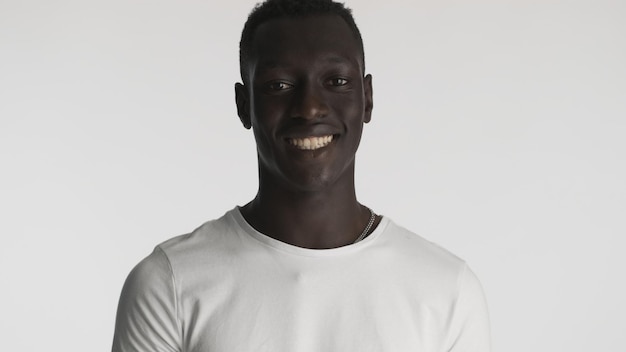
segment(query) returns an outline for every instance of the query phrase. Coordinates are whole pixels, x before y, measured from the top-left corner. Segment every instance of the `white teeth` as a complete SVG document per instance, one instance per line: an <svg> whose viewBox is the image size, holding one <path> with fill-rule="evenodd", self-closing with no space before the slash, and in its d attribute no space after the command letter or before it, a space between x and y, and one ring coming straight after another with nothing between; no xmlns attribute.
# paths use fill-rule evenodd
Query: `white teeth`
<svg viewBox="0 0 626 352"><path fill-rule="evenodd" d="M299 149L306 150L313 150L321 148L326 146L332 141L333 137L331 134L326 136L318 137L308 137L299 139L293 138L288 139L289 143Z"/></svg>

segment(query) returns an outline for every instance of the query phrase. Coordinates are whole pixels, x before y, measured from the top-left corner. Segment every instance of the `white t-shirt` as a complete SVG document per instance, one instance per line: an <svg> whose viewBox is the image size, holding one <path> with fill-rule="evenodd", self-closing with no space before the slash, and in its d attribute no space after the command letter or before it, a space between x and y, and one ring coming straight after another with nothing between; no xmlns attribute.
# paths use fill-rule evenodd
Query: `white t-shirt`
<svg viewBox="0 0 626 352"><path fill-rule="evenodd" d="M376 229L361 242L333 249L307 249L288 244L259 233L244 220L236 207L219 219L207 222L190 234L173 238L157 246L153 252L133 269L124 286L119 304L113 346L113 352L146 351L233 352L490 352L490 341L488 315L482 289L476 277L462 260L384 217Z"/></svg>

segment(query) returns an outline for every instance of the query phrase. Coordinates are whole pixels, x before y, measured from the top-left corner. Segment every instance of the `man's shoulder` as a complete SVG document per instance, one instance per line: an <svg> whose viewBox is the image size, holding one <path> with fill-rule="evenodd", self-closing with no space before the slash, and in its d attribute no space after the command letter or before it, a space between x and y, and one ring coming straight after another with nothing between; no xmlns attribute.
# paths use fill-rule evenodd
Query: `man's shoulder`
<svg viewBox="0 0 626 352"><path fill-rule="evenodd" d="M177 261L186 258L193 258L197 255L202 255L208 252L217 251L229 246L229 242L233 242L238 233L236 221L233 218L232 214L237 208L225 212L225 214L218 218L207 221L191 232L186 234L175 236L157 245L157 248L167 256L170 261Z"/></svg>
<svg viewBox="0 0 626 352"><path fill-rule="evenodd" d="M429 240L416 233L401 226L390 220L385 230L385 235L382 239L383 245L390 246L395 257L399 260L403 260L414 263L416 267L435 269L442 273L446 271L457 274L458 272L463 270L466 265L465 261L452 252L436 243Z"/></svg>

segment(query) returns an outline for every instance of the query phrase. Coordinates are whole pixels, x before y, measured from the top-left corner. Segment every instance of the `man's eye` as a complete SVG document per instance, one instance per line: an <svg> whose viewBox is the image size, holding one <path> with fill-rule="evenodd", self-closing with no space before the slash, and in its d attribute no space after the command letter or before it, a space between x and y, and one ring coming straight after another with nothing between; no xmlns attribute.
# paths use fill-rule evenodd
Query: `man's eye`
<svg viewBox="0 0 626 352"><path fill-rule="evenodd" d="M334 78L330 80L330 84L333 86L343 86L347 84L348 84L348 80L343 78Z"/></svg>
<svg viewBox="0 0 626 352"><path fill-rule="evenodd" d="M268 85L269 90L276 91L284 90L288 89L292 87L291 85L285 82L273 82L269 84Z"/></svg>

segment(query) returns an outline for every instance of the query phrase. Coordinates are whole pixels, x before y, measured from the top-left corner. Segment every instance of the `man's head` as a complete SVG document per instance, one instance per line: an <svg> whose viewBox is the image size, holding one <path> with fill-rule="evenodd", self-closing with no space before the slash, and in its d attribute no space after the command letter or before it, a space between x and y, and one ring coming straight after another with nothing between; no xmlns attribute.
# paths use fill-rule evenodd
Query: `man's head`
<svg viewBox="0 0 626 352"><path fill-rule="evenodd" d="M256 142L259 165L261 188L277 188L304 191L330 190L334 187L353 188L354 158L360 141L363 124L370 121L372 106L372 80L370 75L364 75L363 51L360 37L355 34L353 27L335 12L316 12L307 15L268 17L263 21L257 21L249 35L242 67L244 82L235 84L236 99L238 114L244 126L253 130ZM286 0L270 0L271 3L281 4L292 3ZM309 8L295 0L293 8ZM311 2L331 4L330 1L314 0Z"/></svg>
<svg viewBox="0 0 626 352"><path fill-rule="evenodd" d="M250 14L244 26L241 37L240 44L240 67L241 77L244 84L249 84L248 62L253 54L253 42L255 33L258 27L265 22L275 19L288 18L301 18L316 15L336 15L341 17L348 25L359 47L362 63L364 68L364 52L363 43L360 32L355 22L350 9L345 7L344 4L335 2L331 0L268 0L264 2L257 4Z"/></svg>

